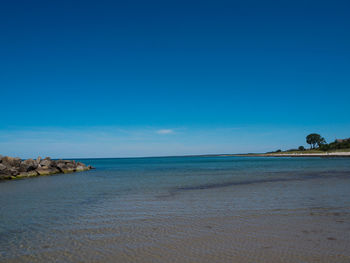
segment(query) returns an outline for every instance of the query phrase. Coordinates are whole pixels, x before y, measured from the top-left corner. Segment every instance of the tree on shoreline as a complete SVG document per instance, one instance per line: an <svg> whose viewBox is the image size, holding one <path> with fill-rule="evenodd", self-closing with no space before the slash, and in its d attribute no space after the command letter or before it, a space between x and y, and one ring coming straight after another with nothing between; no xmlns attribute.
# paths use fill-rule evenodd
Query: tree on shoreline
<svg viewBox="0 0 350 263"><path fill-rule="evenodd" d="M298 149L300 151L305 151L305 150L304 146L299 146Z"/></svg>
<svg viewBox="0 0 350 263"><path fill-rule="evenodd" d="M310 134L306 136L306 141L309 145L310 143L311 149L315 149L317 144L318 148L319 147L322 145L326 144L326 143L325 139L318 134L314 133Z"/></svg>

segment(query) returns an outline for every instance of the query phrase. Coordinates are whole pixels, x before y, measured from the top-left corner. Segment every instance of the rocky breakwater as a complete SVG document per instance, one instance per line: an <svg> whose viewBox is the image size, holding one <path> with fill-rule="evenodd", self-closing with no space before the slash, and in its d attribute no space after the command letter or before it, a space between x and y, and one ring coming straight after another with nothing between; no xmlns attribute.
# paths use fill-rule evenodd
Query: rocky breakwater
<svg viewBox="0 0 350 263"><path fill-rule="evenodd" d="M28 159L24 160L17 158L6 156L0 156L0 180L21 178L37 176L44 175L51 175L61 173L68 173L84 171L90 170L94 168L89 165L87 166L81 162L77 162L73 160L53 160L47 156L44 160L39 157L36 160L32 159Z"/></svg>

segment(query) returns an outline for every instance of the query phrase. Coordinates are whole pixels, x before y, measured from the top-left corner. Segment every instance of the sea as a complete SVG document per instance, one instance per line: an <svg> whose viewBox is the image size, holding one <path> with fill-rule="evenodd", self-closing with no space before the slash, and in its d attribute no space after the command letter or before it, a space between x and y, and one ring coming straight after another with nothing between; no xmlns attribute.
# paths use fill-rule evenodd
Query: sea
<svg viewBox="0 0 350 263"><path fill-rule="evenodd" d="M350 158L291 157L191 156L180 157L82 159L78 160L97 169L78 173L47 176L0 182L0 262L293 262L350 262Z"/></svg>

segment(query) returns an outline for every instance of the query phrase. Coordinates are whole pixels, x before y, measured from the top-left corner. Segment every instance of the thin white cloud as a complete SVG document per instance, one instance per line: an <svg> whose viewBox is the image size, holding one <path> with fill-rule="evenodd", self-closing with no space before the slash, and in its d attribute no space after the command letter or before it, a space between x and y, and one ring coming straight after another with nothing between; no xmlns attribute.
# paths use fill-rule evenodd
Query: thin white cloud
<svg viewBox="0 0 350 263"><path fill-rule="evenodd" d="M159 129L161 130L157 130L156 133L161 134L171 134L175 132L171 129Z"/></svg>

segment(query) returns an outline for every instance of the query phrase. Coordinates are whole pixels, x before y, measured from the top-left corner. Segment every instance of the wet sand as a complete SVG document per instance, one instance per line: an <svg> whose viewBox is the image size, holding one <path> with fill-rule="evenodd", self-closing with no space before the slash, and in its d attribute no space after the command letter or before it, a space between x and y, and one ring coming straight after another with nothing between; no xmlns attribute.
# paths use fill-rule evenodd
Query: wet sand
<svg viewBox="0 0 350 263"><path fill-rule="evenodd" d="M43 246L43 251L37 255L24 255L5 262L41 262L46 258L56 259L50 262L233 262L240 263L255 262L268 263L289 262L293 263L302 262L338 262L350 262L350 216L349 209L319 209L280 210L265 212L250 211L238 216L224 216L197 218L172 217L160 219L151 218L140 221L136 220L117 226L74 229L71 233L72 238L64 242L55 244L56 248L50 256L50 242ZM57 254L57 245L62 245L62 252ZM84 243L78 238L73 237L84 237ZM64 247L70 247L69 251L65 251Z"/></svg>
<svg viewBox="0 0 350 263"><path fill-rule="evenodd" d="M152 236L155 240L145 247L129 249L129 257L123 253L113 255L107 260L123 262L239 262L308 262L350 262L349 218L349 214L330 211L323 209L318 209L311 211L276 211L272 214L249 214L237 217L219 217L178 221L169 229L160 229L151 227L143 229L145 238ZM115 239L111 239L112 244Z"/></svg>

